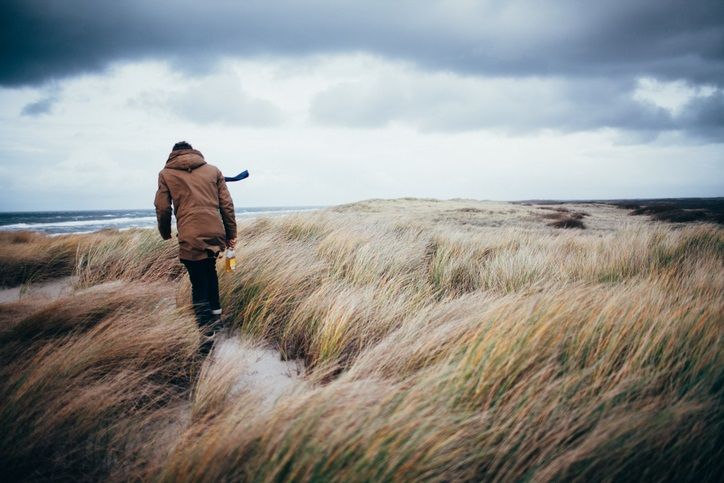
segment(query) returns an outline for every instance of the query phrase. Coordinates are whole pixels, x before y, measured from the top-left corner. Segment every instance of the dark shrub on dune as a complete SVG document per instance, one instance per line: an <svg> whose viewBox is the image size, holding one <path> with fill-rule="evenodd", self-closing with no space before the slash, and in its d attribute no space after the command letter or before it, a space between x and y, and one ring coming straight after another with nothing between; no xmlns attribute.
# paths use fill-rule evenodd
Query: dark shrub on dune
<svg viewBox="0 0 724 483"><path fill-rule="evenodd" d="M696 221L705 221L708 217L706 212L702 210L689 210L676 209L657 213L651 217L659 221L667 221L676 223L680 223Z"/></svg>
<svg viewBox="0 0 724 483"><path fill-rule="evenodd" d="M575 218L570 216L566 216L555 221L548 225L557 228L567 228L586 229L585 225L581 219Z"/></svg>
<svg viewBox="0 0 724 483"><path fill-rule="evenodd" d="M649 205L639 206L635 208L631 211L630 215L650 215L672 211L678 208L672 204L661 204L659 205Z"/></svg>
<svg viewBox="0 0 724 483"><path fill-rule="evenodd" d="M624 209L631 210L629 214L634 216L639 215L650 216L652 220L676 223L697 222L706 222L724 224L724 198L685 198L683 199L649 200L633 200L610 202L615 206Z"/></svg>
<svg viewBox="0 0 724 483"><path fill-rule="evenodd" d="M586 229L582 219L591 215L589 213L582 211L573 211L564 207L539 207L539 209L548 210L551 212L540 215L543 219L550 220L554 220L547 225L556 228L571 228Z"/></svg>

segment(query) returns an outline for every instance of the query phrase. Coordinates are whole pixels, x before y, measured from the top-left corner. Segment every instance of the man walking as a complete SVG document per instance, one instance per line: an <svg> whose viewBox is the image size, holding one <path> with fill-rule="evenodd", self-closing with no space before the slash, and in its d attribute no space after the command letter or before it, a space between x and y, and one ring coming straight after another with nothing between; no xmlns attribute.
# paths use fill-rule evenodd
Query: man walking
<svg viewBox="0 0 724 483"><path fill-rule="evenodd" d="M202 154L183 141L174 145L165 166L159 173L155 204L159 232L164 239L171 239L171 218L172 206L177 223L180 260L187 269L192 285L192 299L197 322L204 333L212 337L202 345L202 352L208 353L213 342L213 333L221 318L221 311L216 264L216 257L227 247L234 247L236 239L236 224L233 202L222 174L218 168L206 163Z"/></svg>

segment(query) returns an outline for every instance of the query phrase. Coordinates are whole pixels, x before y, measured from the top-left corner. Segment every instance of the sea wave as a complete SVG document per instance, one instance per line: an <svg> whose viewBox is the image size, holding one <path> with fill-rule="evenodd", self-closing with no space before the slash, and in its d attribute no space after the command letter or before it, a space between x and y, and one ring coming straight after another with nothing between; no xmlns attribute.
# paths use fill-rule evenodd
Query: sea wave
<svg viewBox="0 0 724 483"><path fill-rule="evenodd" d="M149 224L156 221L156 217L122 217L113 219L95 219L79 220L56 222L34 223L18 223L0 226L0 229L9 230L21 230L25 229L29 230L51 228L76 227L99 225L122 225L132 223L140 223Z"/></svg>
<svg viewBox="0 0 724 483"><path fill-rule="evenodd" d="M135 216L130 212L122 212L114 214L100 213L94 215L87 213L80 214L76 213L67 215L73 218L60 221L55 221L60 215L49 217L45 215L43 221L34 221L30 219L4 225L0 224L0 231L12 231L25 230L42 232L55 235L62 234L73 234L88 233L108 228L123 230L135 228L151 228L156 226L156 217L147 212L143 215L139 213ZM310 208L250 209L239 209L235 212L238 219L247 219L261 216L280 215L303 212L314 211L320 208L308 207Z"/></svg>

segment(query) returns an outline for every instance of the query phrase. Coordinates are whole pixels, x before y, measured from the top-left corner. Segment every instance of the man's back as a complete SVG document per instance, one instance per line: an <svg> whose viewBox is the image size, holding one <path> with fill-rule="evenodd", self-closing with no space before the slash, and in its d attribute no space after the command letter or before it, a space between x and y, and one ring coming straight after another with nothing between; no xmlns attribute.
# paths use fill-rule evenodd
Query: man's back
<svg viewBox="0 0 724 483"><path fill-rule="evenodd" d="M165 238L170 238L171 218L171 203L177 222L179 245L179 258L187 260L200 260L216 254L225 248L228 240L234 239L236 235L236 227L233 202L227 188L222 174L217 168L206 163L201 153L193 149L172 150L164 168L159 174L158 185L155 202L160 234Z"/></svg>

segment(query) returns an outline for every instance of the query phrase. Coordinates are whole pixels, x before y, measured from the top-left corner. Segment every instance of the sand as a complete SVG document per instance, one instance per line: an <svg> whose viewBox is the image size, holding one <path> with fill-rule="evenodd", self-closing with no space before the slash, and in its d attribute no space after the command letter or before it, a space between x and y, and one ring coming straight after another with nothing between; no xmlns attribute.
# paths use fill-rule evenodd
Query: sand
<svg viewBox="0 0 724 483"><path fill-rule="evenodd" d="M15 287L0 289L0 303L8 303L27 299L40 298L46 301L56 299L73 291L73 286L77 278L73 276L68 276L44 282L23 285Z"/></svg>
<svg viewBox="0 0 724 483"><path fill-rule="evenodd" d="M212 363L234 368L235 380L230 394L251 394L256 396L259 401L261 410L269 409L282 394L290 392L303 382L301 375L304 367L300 360L282 361L279 352L271 348L261 347L234 335L220 334L211 355Z"/></svg>

